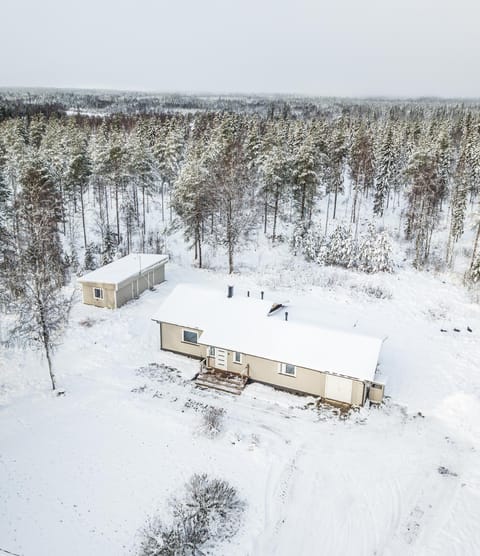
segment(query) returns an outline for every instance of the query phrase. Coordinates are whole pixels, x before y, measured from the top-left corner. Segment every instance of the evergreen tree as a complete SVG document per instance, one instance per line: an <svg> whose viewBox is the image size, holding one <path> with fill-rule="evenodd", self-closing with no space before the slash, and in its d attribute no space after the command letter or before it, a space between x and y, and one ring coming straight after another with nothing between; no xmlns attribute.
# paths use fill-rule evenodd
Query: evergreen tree
<svg viewBox="0 0 480 556"><path fill-rule="evenodd" d="M173 201L175 211L183 220L186 240L192 241L195 249L195 257L201 269L203 263L202 254L204 220L213 208L214 199L213 194L209 187L210 183L205 161L200 148L191 146L188 151L186 160L175 183Z"/></svg>
<svg viewBox="0 0 480 556"><path fill-rule="evenodd" d="M462 153L455 172L454 187L451 199L450 222L450 227L449 236L447 244L447 264L451 265L453 261L454 246L464 232L464 225L467 201L468 181L468 174L466 166L465 153Z"/></svg>
<svg viewBox="0 0 480 556"><path fill-rule="evenodd" d="M350 169L350 176L354 185L354 196L352 205L351 222L355 224L355 237L357 237L358 231L358 226L362 197L373 185L375 168L374 170L373 143L370 131L365 125L361 125L354 131L352 145L350 151L349 163Z"/></svg>
<svg viewBox="0 0 480 556"><path fill-rule="evenodd" d="M377 168L376 172L375 191L373 210L374 214L378 216L383 216L387 199L389 195L393 180L395 169L395 159L392 128L389 126L380 147L379 154L376 166Z"/></svg>
<svg viewBox="0 0 480 556"><path fill-rule="evenodd" d="M318 157L314 143L311 136L305 133L305 136L301 137L292 154L291 170L293 189L293 194L299 219L305 222L310 223L319 180L318 174L319 170Z"/></svg>
<svg viewBox="0 0 480 556"><path fill-rule="evenodd" d="M356 261L355 248L355 242L349 230L344 225L338 225L329 237L326 246L324 261L326 265L334 265L349 268L355 265Z"/></svg>
<svg viewBox="0 0 480 556"><path fill-rule="evenodd" d="M406 239L415 239L415 253L414 266L419 267L423 266L429 257L432 234L439 215L439 211L444 193L443 187L438 177L438 168L434 154L427 150L421 150L413 154L406 170L406 175L410 180L410 190L408 196L407 221L406 226Z"/></svg>

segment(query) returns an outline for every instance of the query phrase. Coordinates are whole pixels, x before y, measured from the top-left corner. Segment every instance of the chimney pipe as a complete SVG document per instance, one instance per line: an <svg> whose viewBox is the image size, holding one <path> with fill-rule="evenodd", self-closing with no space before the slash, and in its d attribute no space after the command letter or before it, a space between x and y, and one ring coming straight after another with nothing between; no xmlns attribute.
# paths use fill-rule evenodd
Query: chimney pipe
<svg viewBox="0 0 480 556"><path fill-rule="evenodd" d="M233 296L234 290L234 286L230 285L228 287L227 297L230 298L234 297Z"/></svg>
<svg viewBox="0 0 480 556"><path fill-rule="evenodd" d="M288 311L286 311L285 314L285 321L288 321Z"/></svg>
<svg viewBox="0 0 480 556"><path fill-rule="evenodd" d="M261 293L261 298L263 301L264 297L264 291L259 292Z"/></svg>

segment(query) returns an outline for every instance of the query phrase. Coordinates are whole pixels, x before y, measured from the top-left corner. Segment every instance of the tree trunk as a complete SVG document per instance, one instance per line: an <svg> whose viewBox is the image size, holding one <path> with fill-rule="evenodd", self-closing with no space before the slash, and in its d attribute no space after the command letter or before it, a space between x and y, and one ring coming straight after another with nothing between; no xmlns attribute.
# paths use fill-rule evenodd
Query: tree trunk
<svg viewBox="0 0 480 556"><path fill-rule="evenodd" d="M83 186L80 186L80 198L81 208L82 226L83 230L84 246L86 250L87 244L86 227L85 218L84 199L83 190Z"/></svg>
<svg viewBox="0 0 480 556"><path fill-rule="evenodd" d="M41 338L47 361L48 364L49 374L52 386L52 390L56 390L56 383L55 376L53 370L51 354L50 337L49 331L47 325L45 318L45 310L42 298L42 294L39 287L38 282L35 286L37 302L38 303L41 331L40 329Z"/></svg>
<svg viewBox="0 0 480 556"><path fill-rule="evenodd" d="M473 268L476 258L478 247L480 240L480 220L477 226L477 230L474 242L471 260L470 265L470 270Z"/></svg>
<svg viewBox="0 0 480 556"><path fill-rule="evenodd" d="M361 206L362 196L360 196L358 203L358 211L356 215L354 215L355 217L355 234L354 238L356 242L358 238L358 233L360 216L360 212Z"/></svg>
<svg viewBox="0 0 480 556"><path fill-rule="evenodd" d="M109 217L108 198L108 194L106 185L104 190L105 196L105 202L106 218L106 222L107 230L109 227Z"/></svg>
<svg viewBox="0 0 480 556"><path fill-rule="evenodd" d="M120 229L119 208L119 201L118 186L116 183L115 188L115 204L116 216L117 236L117 246L120 242Z"/></svg>
<svg viewBox="0 0 480 556"><path fill-rule="evenodd" d="M229 274L233 274L233 259L234 243L233 239L232 218L232 205L231 200L228 204L227 219L227 238L228 254Z"/></svg>
<svg viewBox="0 0 480 556"><path fill-rule="evenodd" d="M47 360L49 370L49 374L52 386L52 390L55 391L56 389L56 379L54 374L53 369L50 350L49 346L45 345L45 352Z"/></svg>
<svg viewBox="0 0 480 556"><path fill-rule="evenodd" d="M198 238L198 254L199 268L202 268L202 246L201 233L199 233Z"/></svg>
<svg viewBox="0 0 480 556"><path fill-rule="evenodd" d="M305 215L306 195L306 188L304 185L302 188L301 203L300 220L303 222Z"/></svg>
<svg viewBox="0 0 480 556"><path fill-rule="evenodd" d="M142 191L142 220L143 218L142 225L142 229L144 237L145 237L146 233L146 213L145 194L145 187L143 184Z"/></svg>
<svg viewBox="0 0 480 556"><path fill-rule="evenodd" d="M274 207L273 221L272 238L272 244L275 243L276 237L277 216L278 216L279 194L279 186L278 184L275 190Z"/></svg>
<svg viewBox="0 0 480 556"><path fill-rule="evenodd" d="M329 216L330 206L331 196L329 192L328 194L327 202L326 219L325 226L325 230L324 234L327 235L328 231Z"/></svg>
<svg viewBox="0 0 480 556"><path fill-rule="evenodd" d="M335 220L336 216L337 205L338 189L338 182L336 179L335 183L334 198L334 203L332 219Z"/></svg>
<svg viewBox="0 0 480 556"><path fill-rule="evenodd" d="M267 226L268 206L268 199L267 192L265 192L264 201L264 232L265 236L267 232Z"/></svg>
<svg viewBox="0 0 480 556"><path fill-rule="evenodd" d="M165 222L165 218L164 203L164 183L162 178L161 185L161 198L162 216L162 222Z"/></svg>

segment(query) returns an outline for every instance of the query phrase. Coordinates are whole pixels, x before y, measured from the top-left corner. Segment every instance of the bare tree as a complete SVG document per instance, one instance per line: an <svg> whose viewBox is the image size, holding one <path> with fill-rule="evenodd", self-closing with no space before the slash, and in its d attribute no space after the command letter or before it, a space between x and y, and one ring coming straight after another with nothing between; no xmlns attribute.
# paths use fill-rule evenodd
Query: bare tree
<svg viewBox="0 0 480 556"><path fill-rule="evenodd" d="M25 345L38 345L43 351L47 360L52 389L55 390L57 386L52 362L53 350L67 319L69 304L62 292L65 279L65 269L58 229L60 218L59 198L53 184L40 164L34 160L27 165L21 180L23 189L17 200L16 209L20 232L10 252L12 266L5 276L9 295L9 307L17 316L16 324L10 334L10 343Z"/></svg>

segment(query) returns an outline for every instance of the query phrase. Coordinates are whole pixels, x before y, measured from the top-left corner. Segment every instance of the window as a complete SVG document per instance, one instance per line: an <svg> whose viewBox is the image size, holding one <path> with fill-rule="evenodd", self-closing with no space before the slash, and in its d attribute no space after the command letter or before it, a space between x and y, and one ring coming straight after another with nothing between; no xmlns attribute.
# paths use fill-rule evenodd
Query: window
<svg viewBox="0 0 480 556"><path fill-rule="evenodd" d="M96 299L103 300L104 297L103 292L103 288L93 288L93 292L95 300Z"/></svg>
<svg viewBox="0 0 480 556"><path fill-rule="evenodd" d="M281 363L280 366L280 373L283 374L290 376L296 376L296 369L295 365L285 363Z"/></svg>
<svg viewBox="0 0 480 556"><path fill-rule="evenodd" d="M198 333L196 332L187 330L183 330L183 342L194 344L197 344L198 338Z"/></svg>
<svg viewBox="0 0 480 556"><path fill-rule="evenodd" d="M239 352L234 352L233 360L235 364L236 363L241 364L242 362L242 354Z"/></svg>
<svg viewBox="0 0 480 556"><path fill-rule="evenodd" d="M215 357L215 347L211 346L209 347L209 351L208 355L212 357Z"/></svg>

